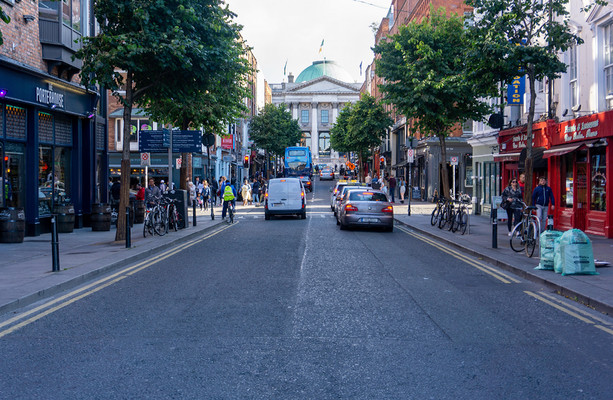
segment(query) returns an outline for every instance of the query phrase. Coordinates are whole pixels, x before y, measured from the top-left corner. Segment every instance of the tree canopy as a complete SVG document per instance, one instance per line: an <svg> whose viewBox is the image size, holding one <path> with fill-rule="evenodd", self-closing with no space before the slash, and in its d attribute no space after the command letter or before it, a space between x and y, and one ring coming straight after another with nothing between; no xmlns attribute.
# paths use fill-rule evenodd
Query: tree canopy
<svg viewBox="0 0 613 400"><path fill-rule="evenodd" d="M441 170L446 171L446 151L445 140L454 126L467 120L481 120L491 109L481 97L495 92L495 84L485 85L479 83L476 76L467 68L467 53L471 46L462 18L455 15L447 16L442 8L436 11L432 8L430 17L399 28L398 34L390 36L388 41L382 41L374 47L375 53L381 56L376 60L376 70L379 76L385 78L385 83L380 86L385 96L384 101L394 105L398 111L412 121L412 126L424 136L437 136L441 143L442 154L441 161ZM449 196L448 179L442 179L442 191L445 196Z"/></svg>
<svg viewBox="0 0 613 400"><path fill-rule="evenodd" d="M302 133L297 121L292 118L291 113L287 111L285 104L273 105L275 104L266 104L257 116L252 118L250 126L250 137L256 146L267 151L268 153L280 156L284 155L285 148L296 145L302 139Z"/></svg>
<svg viewBox="0 0 613 400"><path fill-rule="evenodd" d="M8 14L7 15L1 7L0 9L0 21L1 21L7 24L9 23L11 19L10 18ZM0 32L0 45L4 44L3 43L3 36L1 30Z"/></svg>

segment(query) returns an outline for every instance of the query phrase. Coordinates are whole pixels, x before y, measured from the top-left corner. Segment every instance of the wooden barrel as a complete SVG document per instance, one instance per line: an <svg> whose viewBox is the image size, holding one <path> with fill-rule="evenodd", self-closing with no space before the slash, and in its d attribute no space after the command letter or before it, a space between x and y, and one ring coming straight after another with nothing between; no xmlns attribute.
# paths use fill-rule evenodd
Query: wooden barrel
<svg viewBox="0 0 613 400"><path fill-rule="evenodd" d="M0 208L0 243L23 243L25 232L25 214L23 208L17 208L9 207L9 208Z"/></svg>
<svg viewBox="0 0 613 400"><path fill-rule="evenodd" d="M145 204L144 200L136 200L135 203L135 222L138 223L143 223L144 221L145 208Z"/></svg>
<svg viewBox="0 0 613 400"><path fill-rule="evenodd" d="M75 219L74 206L71 204L67 205L55 205L55 214L57 214L56 221L57 225L58 233L69 233L73 232L74 227L75 223Z"/></svg>
<svg viewBox="0 0 613 400"><path fill-rule="evenodd" d="M92 204L91 223L92 231L110 231L111 223L111 209L110 205L106 204Z"/></svg>

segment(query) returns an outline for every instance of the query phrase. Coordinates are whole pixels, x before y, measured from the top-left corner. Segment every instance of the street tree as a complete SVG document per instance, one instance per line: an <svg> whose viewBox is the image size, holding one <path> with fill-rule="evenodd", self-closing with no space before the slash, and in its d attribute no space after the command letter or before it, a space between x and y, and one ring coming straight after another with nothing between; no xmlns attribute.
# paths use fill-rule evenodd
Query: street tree
<svg viewBox="0 0 613 400"><path fill-rule="evenodd" d="M467 4L475 8L476 19L471 30L473 49L470 62L472 70L482 77L482 82L510 84L514 77L525 73L530 93L527 121L525 172L526 176L524 200L528 202L532 192L533 160L532 152L533 130L536 97L535 82L546 78L551 82L566 70L566 66L558 57L559 53L565 51L574 44L582 44L581 38L571 32L568 22L568 0L549 0L545 2L530 0L467 0Z"/></svg>
<svg viewBox="0 0 613 400"><path fill-rule="evenodd" d="M382 41L374 47L375 53L380 56L376 61L376 70L379 76L385 78L385 83L380 86L385 96L384 101L394 105L397 110L408 119L412 119L413 127L423 136L433 136L438 137L441 149L440 170L443 196L449 197L449 188L445 139L454 127L467 120L481 120L491 109L481 98L485 93L490 94L491 87L478 84L473 73L466 68L469 43L463 19L455 15L446 16L445 10L442 8L437 11L431 8L431 15L420 22L411 22L407 25L399 28L398 34L390 36L388 41Z"/></svg>
<svg viewBox="0 0 613 400"><path fill-rule="evenodd" d="M10 17L1 7L0 10L0 21L1 21L7 24L11 21ZM0 45L4 44L3 43L3 36L1 30L0 32Z"/></svg>
<svg viewBox="0 0 613 400"><path fill-rule="evenodd" d="M387 131L393 123L393 121L380 103L378 103L374 97L366 93L361 96L360 100L351 106L346 107L339 113L339 117L331 133L331 144L335 150L353 152L358 154L360 179L363 179L363 164L365 159L371 154L374 147L379 146ZM336 147L333 143L336 143L340 147ZM332 140L332 136L335 136L334 142Z"/></svg>
<svg viewBox="0 0 613 400"><path fill-rule="evenodd" d="M160 2L137 0L99 0L94 3L94 14L100 26L100 32L97 36L83 38L83 46L75 55L84 61L81 75L82 83L87 87L94 83L110 90L123 106L123 146L121 166L121 190L116 240L125 240L125 211L129 201L130 165L130 124L132 109L135 105L154 102L161 91L160 86L175 84L174 77L192 69L192 60L190 56L199 52L216 51L206 48L193 39L194 30L189 28L189 21L194 21L197 17L195 10L193 0L172 0ZM218 6L219 1L211 0L205 3L212 7Z"/></svg>
<svg viewBox="0 0 613 400"><path fill-rule="evenodd" d="M191 42L187 45L185 58L189 63L182 73L168 77L164 85L155 86L143 105L146 111L154 120L164 122L183 130L204 128L207 133L224 134L228 122L232 122L244 115L248 111L243 100L251 96L246 82L251 71L246 56L247 47L242 44L240 34L241 26L231 22L235 15L227 8L216 5L217 1L192 0L190 6L193 11L180 21ZM188 166L184 161L180 171L180 187L187 190ZM183 153L183 160L187 160L188 154Z"/></svg>
<svg viewBox="0 0 613 400"><path fill-rule="evenodd" d="M250 137L256 147L266 150L266 157L267 163L270 154L280 157L284 155L285 148L296 145L302 139L302 133L297 121L293 119L285 104L273 105L275 104L266 104L257 116L252 118L250 126Z"/></svg>

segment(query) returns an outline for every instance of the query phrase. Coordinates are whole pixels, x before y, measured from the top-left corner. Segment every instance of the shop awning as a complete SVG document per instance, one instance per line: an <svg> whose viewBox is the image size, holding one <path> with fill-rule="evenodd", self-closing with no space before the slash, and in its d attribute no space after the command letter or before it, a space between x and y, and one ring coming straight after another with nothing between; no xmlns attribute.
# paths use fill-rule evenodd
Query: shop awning
<svg viewBox="0 0 613 400"><path fill-rule="evenodd" d="M548 167L548 164L546 160L543 155L545 151L545 147L532 147L532 158L533 162L532 167L534 169L544 169ZM527 151L525 147L520 154L518 169L522 172L525 168L525 160Z"/></svg>
<svg viewBox="0 0 613 400"><path fill-rule="evenodd" d="M394 165L393 164L393 168L403 167L407 165L409 161L405 160L403 161L402 161Z"/></svg>
<svg viewBox="0 0 613 400"><path fill-rule="evenodd" d="M600 139L591 140L553 147L551 149L545 150L543 154L543 158L547 159L547 158L555 156L559 156L567 154L576 150L583 146L587 146L593 144Z"/></svg>
<svg viewBox="0 0 613 400"><path fill-rule="evenodd" d="M519 161L519 159L521 154L522 153L519 152L515 153L510 153L494 154L493 157L495 162L504 162L515 161Z"/></svg>

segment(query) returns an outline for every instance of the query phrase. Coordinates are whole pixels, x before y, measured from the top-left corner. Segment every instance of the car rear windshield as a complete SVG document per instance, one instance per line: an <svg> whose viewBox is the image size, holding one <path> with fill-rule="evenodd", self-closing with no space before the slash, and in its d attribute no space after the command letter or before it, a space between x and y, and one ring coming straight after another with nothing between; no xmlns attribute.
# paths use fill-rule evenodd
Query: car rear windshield
<svg viewBox="0 0 613 400"><path fill-rule="evenodd" d="M286 187L287 188L291 188L293 190L300 190L300 185L298 181L293 179L289 180L281 179L283 180L279 180L271 181L270 180L269 191L284 191Z"/></svg>
<svg viewBox="0 0 613 400"><path fill-rule="evenodd" d="M358 191L354 192L351 192L350 195L349 200L354 201L387 201L387 198L385 194L381 193L365 192Z"/></svg>

